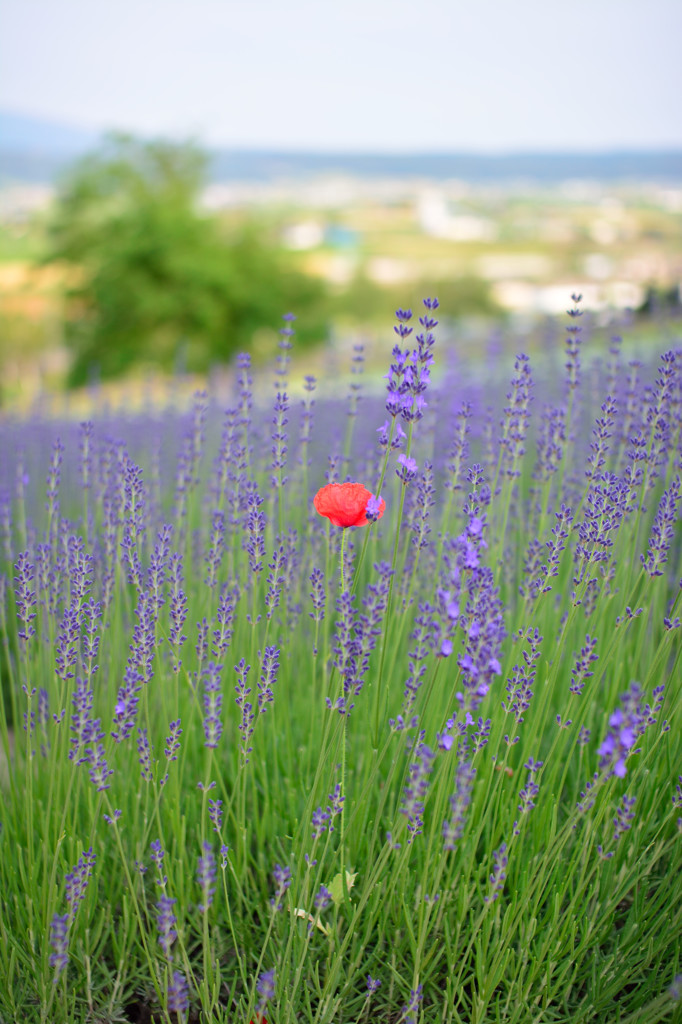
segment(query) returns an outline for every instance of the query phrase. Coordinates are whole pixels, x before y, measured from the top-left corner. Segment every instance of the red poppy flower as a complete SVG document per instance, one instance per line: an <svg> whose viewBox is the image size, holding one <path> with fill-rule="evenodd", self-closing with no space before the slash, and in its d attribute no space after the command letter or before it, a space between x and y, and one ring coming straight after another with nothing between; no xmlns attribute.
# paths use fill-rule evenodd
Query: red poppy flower
<svg viewBox="0 0 682 1024"><path fill-rule="evenodd" d="M363 526L381 517L385 509L385 501L381 498L377 498L359 482L347 482L342 484L332 483L325 486L318 491L314 499L314 506L319 514L330 519L333 524L344 528L352 526ZM367 517L369 501L373 502L369 509L370 518Z"/></svg>

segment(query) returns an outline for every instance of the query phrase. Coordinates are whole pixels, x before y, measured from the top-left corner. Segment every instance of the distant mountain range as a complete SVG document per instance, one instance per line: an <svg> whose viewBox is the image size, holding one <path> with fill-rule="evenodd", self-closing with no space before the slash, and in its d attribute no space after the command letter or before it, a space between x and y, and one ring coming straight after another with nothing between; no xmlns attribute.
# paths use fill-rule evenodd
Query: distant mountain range
<svg viewBox="0 0 682 1024"><path fill-rule="evenodd" d="M475 183L509 182L523 180L546 184L575 179L609 182L638 181L682 182L682 149L662 150L620 150L600 152L518 152L499 154L483 154L459 152L385 153L294 151L228 148L211 151L211 176L214 181L248 181L265 182L280 179L304 179L329 174L341 174L361 178L399 178L458 179ZM51 183L76 159L96 146L102 137L98 132L31 117L0 111L0 183Z"/></svg>

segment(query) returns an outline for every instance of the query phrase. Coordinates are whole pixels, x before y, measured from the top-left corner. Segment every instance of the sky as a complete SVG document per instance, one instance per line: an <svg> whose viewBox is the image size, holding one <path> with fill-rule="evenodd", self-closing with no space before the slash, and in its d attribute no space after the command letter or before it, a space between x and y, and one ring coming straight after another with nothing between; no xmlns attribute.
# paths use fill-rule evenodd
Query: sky
<svg viewBox="0 0 682 1024"><path fill-rule="evenodd" d="M91 129L120 129L146 135L192 138L210 146L386 152L455 151L594 150L682 146L682 60L682 0L406 0L2 0L0 7L0 108Z"/></svg>

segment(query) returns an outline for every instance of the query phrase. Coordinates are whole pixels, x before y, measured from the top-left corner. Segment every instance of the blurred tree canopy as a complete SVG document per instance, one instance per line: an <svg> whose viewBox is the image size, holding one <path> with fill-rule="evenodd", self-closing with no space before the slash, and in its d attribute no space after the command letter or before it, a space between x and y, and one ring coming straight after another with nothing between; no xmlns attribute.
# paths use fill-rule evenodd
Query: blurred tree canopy
<svg viewBox="0 0 682 1024"><path fill-rule="evenodd" d="M65 333L73 358L70 383L83 384L94 372L106 378L122 374L136 364L152 364L171 372L181 359L185 370L204 371L214 362L225 361L236 351L248 349L254 332L265 325L277 329L282 314L290 309L303 316L309 335L322 331L323 288L320 282L288 268L282 253L249 222L229 227L198 210L198 199L205 176L207 158L192 145L140 141L127 136L111 136L101 150L77 162L61 186L49 228L48 261L65 261L76 266L76 283L67 293ZM296 331L300 340L306 341L306 332Z"/></svg>

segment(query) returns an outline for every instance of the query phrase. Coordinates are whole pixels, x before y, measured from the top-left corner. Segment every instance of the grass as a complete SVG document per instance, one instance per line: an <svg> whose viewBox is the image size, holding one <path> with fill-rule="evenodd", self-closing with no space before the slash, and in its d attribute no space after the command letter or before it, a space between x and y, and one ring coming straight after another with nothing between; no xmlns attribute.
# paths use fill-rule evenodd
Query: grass
<svg viewBox="0 0 682 1024"><path fill-rule="evenodd" d="M580 331L567 332L565 377L534 380L527 360L517 359L506 396L445 372L432 309L425 308L421 329L399 319L400 345L414 348L426 384L433 351L440 384L427 384L423 419L402 373L390 371L408 418L392 418L379 400L362 396L362 362L356 358L349 397L287 401L290 335L284 332L275 375L277 403L257 406L247 363L242 363L230 408L222 414L200 393L191 412L108 417L80 426L35 418L0 422L3 450L0 555L4 767L0 763L0 1019L7 1022L210 1021L325 1024L643 1022L679 1020L682 852L679 490L682 363L678 352L640 370L636 385L617 351L581 369ZM377 522L345 530L316 515L311 498L326 481L349 478L384 496L387 510Z"/></svg>

